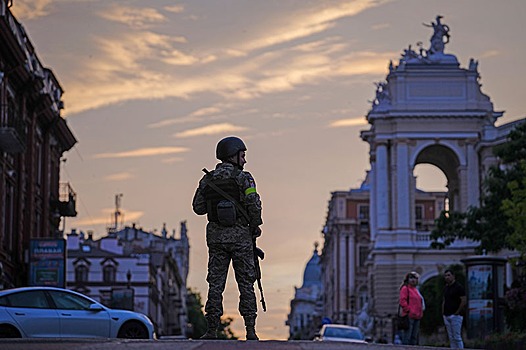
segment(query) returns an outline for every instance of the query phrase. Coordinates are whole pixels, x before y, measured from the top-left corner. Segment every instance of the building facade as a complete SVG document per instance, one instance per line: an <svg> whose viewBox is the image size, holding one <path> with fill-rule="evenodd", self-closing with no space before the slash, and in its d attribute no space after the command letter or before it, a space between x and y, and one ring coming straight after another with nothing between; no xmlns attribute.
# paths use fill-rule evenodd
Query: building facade
<svg viewBox="0 0 526 350"><path fill-rule="evenodd" d="M420 284L440 274L443 266L462 264L461 260L474 254L476 243L468 240L457 240L443 250L431 249L430 235L434 222L442 210L466 211L468 207L479 205L482 184L489 167L498 163L492 149L505 141L508 134L519 121L496 127L495 123L504 113L495 111L489 97L482 92L477 61L471 58L467 68L462 68L454 55L445 53L445 34L449 39L449 26L442 24L437 16L437 22L430 26L434 31L429 49L416 52L409 46L402 54L398 64L390 63L386 80L377 84L376 96L366 117L370 128L361 132L361 138L370 145L370 167L366 181L359 190L332 193L324 233L325 240L322 257L325 294L324 313L336 323L354 324L357 310L373 319L374 336L392 340L392 317L397 312L399 286L406 272L416 271L421 275ZM417 189L414 168L420 164L432 164L443 172L447 180L447 193L425 193Z"/></svg>
<svg viewBox="0 0 526 350"><path fill-rule="evenodd" d="M186 305L187 293L187 281L189 262L189 243L187 233L186 222L181 222L180 238L175 239L175 232L169 237L164 226L161 237L133 226L112 232L101 238L94 241L92 232L87 234L74 232L67 235L67 288L78 291L95 299L110 307L128 309L148 315L154 324L158 336L177 335L186 336L188 322Z"/></svg>
<svg viewBox="0 0 526 350"><path fill-rule="evenodd" d="M29 267L25 258L27 254L30 240L34 238L63 238L63 233L59 229L61 217L76 216L76 195L69 184L59 184L60 160L64 153L72 148L77 141L61 115L63 107L62 95L63 90L53 72L42 65L23 27L12 14L9 8L12 1L0 0L0 289L27 285Z"/></svg>
<svg viewBox="0 0 526 350"><path fill-rule="evenodd" d="M323 296L323 316L329 319L334 323L359 326L366 335L376 339L383 335L380 326L390 319L389 312L382 313L375 309L374 292L369 273L371 265L370 255L373 244L371 240L370 221L370 202L371 188L368 175L360 188L347 191L336 191L331 194L331 198L329 202L326 223L323 230L324 245L321 257L321 263L323 286L325 292ZM436 218L444 208L446 197L446 192L427 192L415 190L415 217L418 246L424 248L429 246L429 233L432 229Z"/></svg>

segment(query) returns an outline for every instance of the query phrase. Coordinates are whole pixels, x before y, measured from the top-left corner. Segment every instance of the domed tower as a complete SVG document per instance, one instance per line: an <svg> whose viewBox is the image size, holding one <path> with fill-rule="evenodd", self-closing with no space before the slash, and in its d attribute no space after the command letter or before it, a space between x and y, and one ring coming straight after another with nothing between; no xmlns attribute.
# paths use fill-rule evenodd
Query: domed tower
<svg viewBox="0 0 526 350"><path fill-rule="evenodd" d="M321 288L321 266L320 262L321 260L320 256L318 252L318 244L319 243L315 242L315 248L312 256L306 265L304 273L302 288L312 287L313 286L317 286Z"/></svg>
<svg viewBox="0 0 526 350"><path fill-rule="evenodd" d="M321 259L318 250L318 243L315 241L313 254L307 263L304 272L303 283L300 288L295 287L295 296L291 303L291 310L286 323L289 327L289 339L294 340L312 340L316 332L319 328L321 324L321 316L323 307L322 300L323 290L321 276Z"/></svg>

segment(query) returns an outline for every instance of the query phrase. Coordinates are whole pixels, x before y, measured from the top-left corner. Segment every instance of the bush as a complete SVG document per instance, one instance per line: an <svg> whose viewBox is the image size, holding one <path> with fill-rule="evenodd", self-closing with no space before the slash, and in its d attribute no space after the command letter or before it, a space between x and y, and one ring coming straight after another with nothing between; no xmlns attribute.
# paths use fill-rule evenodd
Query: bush
<svg viewBox="0 0 526 350"><path fill-rule="evenodd" d="M523 287L515 287L507 291L505 295L505 304L506 302L505 312L506 322L509 328L513 331L518 331L523 330L526 324L526 289Z"/></svg>
<svg viewBox="0 0 526 350"><path fill-rule="evenodd" d="M526 350L526 333L523 331L519 332L498 333L485 337L485 349L490 350Z"/></svg>

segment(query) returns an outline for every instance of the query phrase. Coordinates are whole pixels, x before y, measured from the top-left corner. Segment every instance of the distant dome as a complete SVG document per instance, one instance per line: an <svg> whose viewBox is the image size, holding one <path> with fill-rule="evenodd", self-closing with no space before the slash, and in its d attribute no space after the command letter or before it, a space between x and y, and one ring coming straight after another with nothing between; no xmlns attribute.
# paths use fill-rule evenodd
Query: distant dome
<svg viewBox="0 0 526 350"><path fill-rule="evenodd" d="M321 285L321 266L320 261L321 259L318 253L317 247L318 245L316 242L315 247L313 254L311 258L306 265L304 273L303 284L302 288L307 287L314 285Z"/></svg>

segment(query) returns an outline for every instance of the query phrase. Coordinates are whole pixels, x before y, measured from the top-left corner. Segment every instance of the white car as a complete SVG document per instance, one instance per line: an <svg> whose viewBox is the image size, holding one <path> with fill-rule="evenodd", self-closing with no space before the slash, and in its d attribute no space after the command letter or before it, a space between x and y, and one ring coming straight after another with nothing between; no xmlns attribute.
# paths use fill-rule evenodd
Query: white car
<svg viewBox="0 0 526 350"><path fill-rule="evenodd" d="M343 342L362 343L366 343L364 336L359 328L345 325L333 324L324 324L319 333L314 340L321 341L336 341Z"/></svg>
<svg viewBox="0 0 526 350"><path fill-rule="evenodd" d="M80 293L66 289L49 287L26 287L0 291L0 338L41 338L45 337L60 338L90 338L94 337L107 338L120 338L151 339L155 338L154 326L148 317L140 313L129 311L111 309L92 299Z"/></svg>

